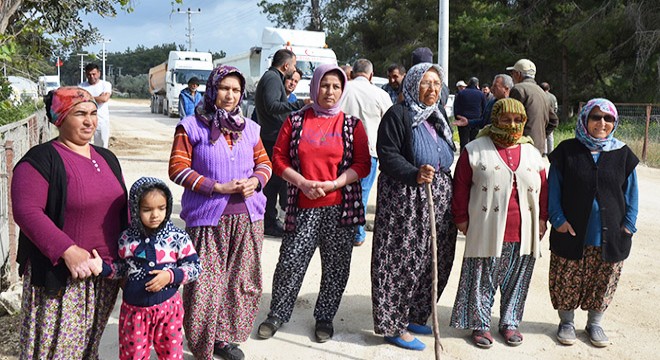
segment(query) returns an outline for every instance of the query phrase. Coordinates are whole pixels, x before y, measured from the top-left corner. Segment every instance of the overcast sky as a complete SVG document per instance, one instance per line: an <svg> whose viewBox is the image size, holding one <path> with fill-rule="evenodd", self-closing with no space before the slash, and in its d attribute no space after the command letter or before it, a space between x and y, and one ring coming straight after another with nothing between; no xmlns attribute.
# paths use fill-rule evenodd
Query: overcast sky
<svg viewBox="0 0 660 360"><path fill-rule="evenodd" d="M137 45L143 45L148 48L157 45L174 42L187 47L188 41L187 33L188 15L176 13L178 7L182 12L190 8L194 11L201 8L201 13L192 15L193 39L193 50L216 52L222 50L230 55L246 51L260 42L262 30L267 26L272 26L261 12L256 0L184 0L182 4L171 5L169 1L157 0L134 0L134 12L128 13L119 9L117 18L103 18L97 15L84 16L83 18L97 28L104 37L112 41L106 44L107 52L123 52L128 48L135 49ZM101 43L87 48L90 52L101 53Z"/></svg>

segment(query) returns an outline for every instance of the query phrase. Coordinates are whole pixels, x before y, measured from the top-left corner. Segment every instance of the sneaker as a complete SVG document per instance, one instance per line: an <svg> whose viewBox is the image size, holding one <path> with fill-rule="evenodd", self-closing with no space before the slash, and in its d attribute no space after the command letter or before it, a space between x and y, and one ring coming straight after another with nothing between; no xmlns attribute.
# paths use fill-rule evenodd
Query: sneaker
<svg viewBox="0 0 660 360"><path fill-rule="evenodd" d="M589 336L591 344L598 347L605 347L609 345L609 340L601 326L595 325L590 326L586 326L585 330Z"/></svg>
<svg viewBox="0 0 660 360"><path fill-rule="evenodd" d="M568 323L559 323L558 329L556 337L559 342L564 345L573 345L576 341L576 335L575 328L572 324Z"/></svg>
<svg viewBox="0 0 660 360"><path fill-rule="evenodd" d="M282 325L284 323L278 318L273 316L269 316L268 318L259 325L258 332L258 337L262 339L268 339L272 337Z"/></svg>
<svg viewBox="0 0 660 360"><path fill-rule="evenodd" d="M213 354L218 356L223 359L228 360L243 360L245 357L243 352L239 349L237 344L229 343L224 346L219 346L219 344L214 345L214 349Z"/></svg>
<svg viewBox="0 0 660 360"><path fill-rule="evenodd" d="M264 234L268 236L277 237L282 237L284 233L284 231L282 223L278 220L274 221L276 222L270 223L264 227Z"/></svg>

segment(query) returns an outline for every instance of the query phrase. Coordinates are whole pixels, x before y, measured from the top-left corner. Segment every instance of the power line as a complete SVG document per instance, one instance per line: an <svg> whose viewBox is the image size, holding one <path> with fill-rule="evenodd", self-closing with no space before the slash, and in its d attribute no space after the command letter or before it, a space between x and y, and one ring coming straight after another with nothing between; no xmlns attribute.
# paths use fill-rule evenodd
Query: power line
<svg viewBox="0 0 660 360"><path fill-rule="evenodd" d="M189 8L185 11L180 10L182 9L177 9L177 13L183 14L187 14L188 20L188 28L186 29L188 32L188 51L192 51L193 32L192 23L192 14L197 14L201 13L201 9L199 7L196 11Z"/></svg>

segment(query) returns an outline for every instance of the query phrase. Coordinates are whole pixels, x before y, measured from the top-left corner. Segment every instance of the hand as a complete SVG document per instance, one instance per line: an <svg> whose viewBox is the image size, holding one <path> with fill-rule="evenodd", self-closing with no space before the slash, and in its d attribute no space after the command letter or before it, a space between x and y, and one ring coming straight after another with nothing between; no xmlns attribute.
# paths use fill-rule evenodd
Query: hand
<svg viewBox="0 0 660 360"><path fill-rule="evenodd" d="M334 191L339 190L339 187L334 185L336 183L330 180L326 180L328 181L321 182L321 187L325 194L328 194Z"/></svg>
<svg viewBox="0 0 660 360"><path fill-rule="evenodd" d="M455 115L455 121L454 121L451 123L455 126L463 127L469 125L469 123L468 119L463 116L459 115Z"/></svg>
<svg viewBox="0 0 660 360"><path fill-rule="evenodd" d="M572 236L576 236L576 234L570 223L567 221L565 221L560 227L556 229L557 231L561 233L565 233L567 232L571 234Z"/></svg>
<svg viewBox="0 0 660 360"><path fill-rule="evenodd" d="M299 188L308 199L313 200L326 196L326 194L323 189L322 182L312 181L306 180L301 183L301 185Z"/></svg>
<svg viewBox="0 0 660 360"><path fill-rule="evenodd" d="M310 98L307 98L303 100L304 104L307 105L314 103L312 102L314 101Z"/></svg>
<svg viewBox="0 0 660 360"><path fill-rule="evenodd" d="M419 170L417 176L417 180L416 180L418 184L429 183L433 182L432 181L434 176L435 170L432 166L428 165L422 165Z"/></svg>
<svg viewBox="0 0 660 360"><path fill-rule="evenodd" d="M66 249L62 256L65 263L70 272L73 279L83 279L88 277L92 275L92 270L90 269L90 265L88 261L90 259L90 255L88 251L75 245L73 245Z"/></svg>
<svg viewBox="0 0 660 360"><path fill-rule="evenodd" d="M625 233L630 235L631 234L633 233L629 230L628 229L627 227L623 226L622 229Z"/></svg>
<svg viewBox="0 0 660 360"><path fill-rule="evenodd" d="M215 192L223 194L231 194L238 193L242 191L242 183L238 180L232 180L226 183L215 183L213 190Z"/></svg>
<svg viewBox="0 0 660 360"><path fill-rule="evenodd" d="M153 270L148 273L151 275L155 275L155 277L146 283L145 289L150 292L157 292L170 283L170 275L169 271L161 270Z"/></svg>
<svg viewBox="0 0 660 360"><path fill-rule="evenodd" d="M465 235L467 235L468 228L469 222L467 221L459 223L456 224L457 229L463 233Z"/></svg>
<svg viewBox="0 0 660 360"><path fill-rule="evenodd" d="M542 239L547 230L547 222L542 220L539 220L539 238Z"/></svg>
<svg viewBox="0 0 660 360"><path fill-rule="evenodd" d="M97 276L102 272L103 268L103 261L96 250L97 249L93 249L92 251L93 257L88 260L91 269L93 274Z"/></svg>
<svg viewBox="0 0 660 360"><path fill-rule="evenodd" d="M254 194L259 184L259 180L255 177L250 177L250 178L243 180L239 180L242 181L242 188L241 192L244 198L248 198Z"/></svg>

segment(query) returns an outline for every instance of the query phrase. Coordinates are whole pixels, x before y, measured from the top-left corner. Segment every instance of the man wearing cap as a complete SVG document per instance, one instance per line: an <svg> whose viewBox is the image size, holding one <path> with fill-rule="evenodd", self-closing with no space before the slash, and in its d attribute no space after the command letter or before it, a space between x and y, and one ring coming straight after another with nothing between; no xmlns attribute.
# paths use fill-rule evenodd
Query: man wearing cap
<svg viewBox="0 0 660 360"><path fill-rule="evenodd" d="M456 83L457 91L457 93L463 90L467 87L467 84L462 80L461 80Z"/></svg>
<svg viewBox="0 0 660 360"><path fill-rule="evenodd" d="M454 104L454 113L457 118L460 116L465 118L473 122L480 122L482 114L486 105L486 98L482 91L478 89L479 83L478 78L472 76L469 80L466 88L456 94ZM458 127L458 130L461 152L467 143L475 139L479 129L479 126L469 125Z"/></svg>
<svg viewBox="0 0 660 360"><path fill-rule="evenodd" d="M510 97L518 100L523 103L528 117L523 134L532 138L535 146L542 155L545 151L546 139L547 134L551 133L558 124L559 120L548 99L545 93L534 79L536 74L536 67L534 63L527 59L520 59L512 66L506 69L510 72L515 84L510 93Z"/></svg>
<svg viewBox="0 0 660 360"><path fill-rule="evenodd" d="M184 89L180 92L179 99L178 110L180 119L190 115L194 115L194 110L197 105L202 99L202 94L197 91L199 84L199 79L196 77L191 77L188 81L188 87Z"/></svg>

